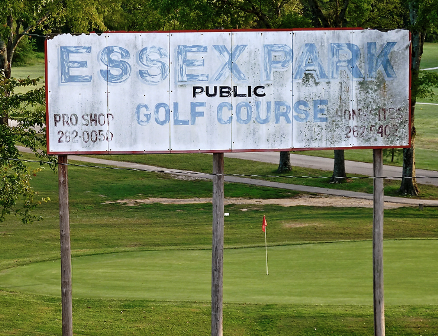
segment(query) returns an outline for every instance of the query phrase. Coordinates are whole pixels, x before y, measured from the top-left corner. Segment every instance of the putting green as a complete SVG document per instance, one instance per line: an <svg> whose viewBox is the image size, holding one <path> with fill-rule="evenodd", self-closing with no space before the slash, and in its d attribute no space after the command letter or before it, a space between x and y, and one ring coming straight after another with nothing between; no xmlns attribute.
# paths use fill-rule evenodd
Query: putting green
<svg viewBox="0 0 438 336"><path fill-rule="evenodd" d="M269 248L269 275L265 275L265 248L227 249L224 256L224 302L323 304L372 304L372 241L360 242L343 242L286 246ZM210 301L211 265L211 252L206 250L168 250L118 253L73 258L73 297L206 301ZM438 304L438 259L436 255L438 248L438 240L402 240L398 241L384 241L385 304ZM52 261L30 264L0 272L0 289L55 296L60 296L60 261Z"/></svg>

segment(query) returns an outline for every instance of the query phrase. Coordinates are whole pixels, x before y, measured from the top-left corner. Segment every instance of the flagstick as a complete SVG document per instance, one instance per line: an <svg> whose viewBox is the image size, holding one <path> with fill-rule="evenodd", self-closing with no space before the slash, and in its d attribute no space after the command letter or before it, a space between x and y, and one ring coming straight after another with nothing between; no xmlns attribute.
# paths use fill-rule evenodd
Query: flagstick
<svg viewBox="0 0 438 336"><path fill-rule="evenodd" d="M268 270L268 257L267 242L267 237L266 230L267 232L266 227L264 232L265 234L265 241L266 257L266 274L269 275Z"/></svg>

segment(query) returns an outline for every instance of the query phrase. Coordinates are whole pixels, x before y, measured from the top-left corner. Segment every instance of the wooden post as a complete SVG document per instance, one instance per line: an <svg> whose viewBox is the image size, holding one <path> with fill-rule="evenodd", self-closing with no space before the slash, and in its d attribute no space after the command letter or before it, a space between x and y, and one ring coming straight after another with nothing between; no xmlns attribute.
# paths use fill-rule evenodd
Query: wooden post
<svg viewBox="0 0 438 336"><path fill-rule="evenodd" d="M385 336L384 302L384 289L383 266L383 229L384 199L383 178L379 178L383 176L383 153L382 149L373 149L373 166L374 182L373 205L373 280L374 308L374 326L375 336Z"/></svg>
<svg viewBox="0 0 438 336"><path fill-rule="evenodd" d="M211 315L211 336L223 336L223 256L224 234L224 153L214 153L213 156L213 213L213 229L212 252L212 271L211 306L212 310Z"/></svg>
<svg viewBox="0 0 438 336"><path fill-rule="evenodd" d="M60 229L61 264L61 287L62 309L62 336L73 336L72 309L72 284L71 261L70 231L69 218L68 180L67 159L67 155L59 155L58 157L59 201Z"/></svg>

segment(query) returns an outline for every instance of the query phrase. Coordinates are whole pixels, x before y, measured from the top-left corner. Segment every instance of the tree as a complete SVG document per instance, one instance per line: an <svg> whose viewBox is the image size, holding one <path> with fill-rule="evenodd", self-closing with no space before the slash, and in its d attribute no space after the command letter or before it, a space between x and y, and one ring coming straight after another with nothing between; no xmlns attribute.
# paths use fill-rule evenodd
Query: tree
<svg viewBox="0 0 438 336"><path fill-rule="evenodd" d="M292 170L290 158L290 152L288 151L281 151L280 154L279 167L278 165L277 172L281 173L290 171Z"/></svg>
<svg viewBox="0 0 438 336"><path fill-rule="evenodd" d="M53 163L55 158L49 158L45 152L45 113L44 109L45 99L44 88L30 90L26 93L16 93L15 88L37 85L37 79L28 79L19 80L11 77L11 68L14 57L14 53L19 43L23 38L36 29L46 34L63 29L73 32L87 32L93 29L105 29L103 18L109 9L117 8L117 3L112 4L110 0L105 1L105 6L101 7L102 2L91 0L56 0L52 1L38 0L13 0L0 2L0 15L1 19L0 32L0 167L0 221L4 220L6 215L10 213L16 213L21 215L23 221L27 222L35 218L30 214L30 210L43 200L35 200L36 193L30 185L31 178L41 169L32 170L24 163L23 158L17 147L18 142L32 149L38 160L45 160Z"/></svg>
<svg viewBox="0 0 438 336"><path fill-rule="evenodd" d="M301 7L299 0L219 0L215 1L201 0L183 0L179 1L165 0L151 0L151 4L157 8L163 16L169 21L173 23L174 29L223 29L278 28L309 27L310 21L302 16Z"/></svg>
<svg viewBox="0 0 438 336"><path fill-rule="evenodd" d="M152 0L146 0L142 1L136 0L123 0L118 2L118 6L114 6L113 10L104 15L103 20L106 26L109 30L122 31L155 31L167 29L173 29L171 21L169 17L165 17L159 12L160 11L151 4Z"/></svg>
<svg viewBox="0 0 438 336"><path fill-rule="evenodd" d="M18 44L22 38L36 29L48 34L61 31L75 33L86 33L95 29L100 30L105 30L104 18L111 12L116 11L119 6L118 2L114 0L106 0L102 1L90 0L55 0L51 1L41 0L11 0L0 3L0 16L3 22L0 28L0 69L4 69L5 78L10 78L11 74L11 67L15 50Z"/></svg>
<svg viewBox="0 0 438 336"><path fill-rule="evenodd" d="M415 108L417 96L421 93L421 89L425 84L425 78L420 76L420 65L426 34L437 29L438 17L438 0L407 0L404 4L409 17L408 26L411 32L412 45L411 48L411 85L412 89L411 102L411 147L403 149L403 163L402 180L399 192L406 195L417 195L419 192L415 177L415 142L416 130L414 122L415 120Z"/></svg>
<svg viewBox="0 0 438 336"><path fill-rule="evenodd" d="M320 3L316 0L302 0L302 2L306 12L312 17L313 27L330 28L339 28L345 26L347 23L346 17L348 8L350 4L350 0L345 0L340 3L338 0L334 1L320 2ZM344 150L334 150L334 167L332 176L330 182L335 183L341 183L346 177Z"/></svg>
<svg viewBox="0 0 438 336"><path fill-rule="evenodd" d="M35 86L39 79L21 79L7 78L1 73L0 78L0 107L3 119L6 114L11 121L16 121L17 125L0 124L0 206L1 210L0 221L4 220L6 215L12 212L19 214L25 223L37 218L29 213L36 205L47 199L35 200L36 194L30 185L31 178L43 168L41 167L31 170L24 162L16 144L20 143L34 151L38 159L47 161L47 157L39 148L45 146L45 114L44 109L45 97L44 88L30 90L25 93L14 93L17 87Z"/></svg>

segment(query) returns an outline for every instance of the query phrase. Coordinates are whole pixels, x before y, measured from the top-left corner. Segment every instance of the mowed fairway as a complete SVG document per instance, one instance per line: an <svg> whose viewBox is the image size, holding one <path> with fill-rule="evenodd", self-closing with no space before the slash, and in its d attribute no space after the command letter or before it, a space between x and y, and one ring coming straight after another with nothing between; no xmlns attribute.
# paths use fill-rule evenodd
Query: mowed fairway
<svg viewBox="0 0 438 336"><path fill-rule="evenodd" d="M159 203L127 206L117 200L157 197L197 199L211 196L211 181L192 181L180 180L165 174L69 166L71 239L73 268L73 300L74 330L77 335L208 335L210 331L210 315L212 203L188 204L163 204ZM369 335L373 333L372 306L372 208L341 208L316 206L298 206L286 207L258 202L251 204L230 204L224 208L230 215L225 217L224 334L236 336L340 335ZM25 225L13 217L0 224L0 335L61 335L59 240L59 213L57 201L57 175L46 169L35 176L32 182L39 192L38 197L49 197L52 201L45 203L38 209L44 220ZM410 335L433 335L438 328L437 277L438 207L410 207L385 210L385 294L387 334ZM226 198L298 198L297 193L285 190L226 183L225 191ZM269 275L265 274L264 236L261 227L263 215L268 219Z"/></svg>
<svg viewBox="0 0 438 336"><path fill-rule="evenodd" d="M225 253L224 278L224 301L242 303L303 304L336 304L363 305L372 304L372 243L368 241L277 246L269 248L269 276L265 271L264 248L227 249ZM128 252L78 257L73 259L73 293L76 298L104 298L145 299L165 301L210 301L211 252L207 250L164 250L158 251ZM438 304L438 259L436 255L438 240L393 240L385 242L385 275L386 303L390 305ZM0 275L0 282L4 289L29 293L59 296L60 266L59 260L32 264L4 271Z"/></svg>

